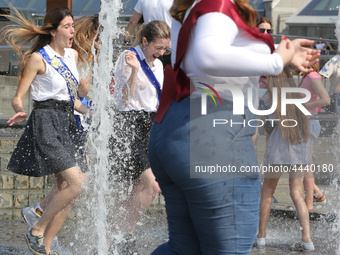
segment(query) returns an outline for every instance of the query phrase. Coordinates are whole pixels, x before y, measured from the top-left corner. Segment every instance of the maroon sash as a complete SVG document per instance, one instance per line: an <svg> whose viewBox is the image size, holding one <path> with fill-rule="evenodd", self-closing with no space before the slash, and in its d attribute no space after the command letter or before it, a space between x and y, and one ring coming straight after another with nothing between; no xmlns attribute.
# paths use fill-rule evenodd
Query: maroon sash
<svg viewBox="0 0 340 255"><path fill-rule="evenodd" d="M229 0L202 0L195 5L179 31L176 55L176 62L173 69L169 66L166 67L164 77L164 81L160 104L155 119L160 124L171 104L175 100L180 101L190 95L190 80L180 67L184 55L188 44L191 27L195 24L198 18L202 15L212 12L220 12L230 17L235 22L237 26L249 33L250 35L267 43L272 52L275 50L272 36L268 34L261 33L258 28L251 28L242 20L235 5Z"/></svg>

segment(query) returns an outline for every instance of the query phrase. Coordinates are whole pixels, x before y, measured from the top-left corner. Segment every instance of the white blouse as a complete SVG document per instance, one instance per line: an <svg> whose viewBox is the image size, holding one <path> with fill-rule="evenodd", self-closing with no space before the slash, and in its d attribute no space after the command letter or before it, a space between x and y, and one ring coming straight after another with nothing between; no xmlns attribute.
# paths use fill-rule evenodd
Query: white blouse
<svg viewBox="0 0 340 255"><path fill-rule="evenodd" d="M166 22L169 27L171 28L172 18L169 11L173 3L173 0L138 0L134 8L135 11L143 15L144 21L145 23L149 23L151 21L156 20L160 20Z"/></svg>
<svg viewBox="0 0 340 255"><path fill-rule="evenodd" d="M140 66L137 74L136 89L132 98L129 98L129 102L123 102L122 97L122 89L126 84L131 75L132 69L125 61L125 50L119 57L115 65L115 70L114 74L115 84L114 97L117 108L121 111L127 111L134 110L138 111L143 110L149 112L156 112L159 104L157 92L155 87L150 81ZM162 63L159 59L155 59L154 65L151 69L160 84L160 88L162 89L164 76ZM139 45L135 48L141 59L144 61L145 57Z"/></svg>
<svg viewBox="0 0 340 255"><path fill-rule="evenodd" d="M237 26L231 18L222 13L213 12L215 13L208 13L199 17L196 24L192 28L190 33L188 47L182 62L181 67L186 74L194 83L197 87L199 81L215 87L221 97L228 100L232 101L232 94L227 90L221 91L220 85L227 88L228 84L236 86L242 89L245 96L245 104L247 101L247 89L251 86L253 93L253 104L257 98L257 90L259 82L259 76L264 75L277 75L281 73L283 69L283 62L281 57L276 53L270 55L270 48L266 43L255 38L242 29ZM171 42L173 47L172 58L172 62L174 65L176 53L178 34L181 27L180 22L173 20L171 35ZM202 94L202 90L198 89L194 91L193 96ZM187 12L185 17L186 19L195 3Z"/></svg>
<svg viewBox="0 0 340 255"><path fill-rule="evenodd" d="M31 84L30 91L32 99L38 101L43 101L48 99L63 100L69 101L71 100L65 79L49 64L44 60L46 68L46 72L40 75L36 75ZM55 56L62 58L65 64L66 64L79 83L79 76L76 65L74 51L70 48L65 48L64 56L63 57L58 54L47 44L44 48L51 59Z"/></svg>

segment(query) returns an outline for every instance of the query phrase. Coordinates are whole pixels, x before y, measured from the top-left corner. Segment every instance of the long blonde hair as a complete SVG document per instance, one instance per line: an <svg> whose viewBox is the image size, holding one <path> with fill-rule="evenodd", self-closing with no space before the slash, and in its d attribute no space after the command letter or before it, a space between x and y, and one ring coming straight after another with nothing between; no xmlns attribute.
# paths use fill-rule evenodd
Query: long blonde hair
<svg viewBox="0 0 340 255"><path fill-rule="evenodd" d="M42 27L37 27L31 19L26 19L14 6L10 4L13 11L13 15L9 15L5 14L1 15L8 19L16 23L4 27L4 38L6 42L10 45L21 60L20 65L20 77L28 60L32 53L38 50L48 44L52 41L51 31L57 29L60 23L64 18L68 16L73 17L69 9L65 8L56 8L49 11L46 15L44 19L44 23ZM36 39L33 45L30 49L26 51L22 51L23 46L27 44L34 39Z"/></svg>
<svg viewBox="0 0 340 255"><path fill-rule="evenodd" d="M163 21L155 20L141 26L136 34L135 40L133 46L134 47L142 44L143 37L145 37L149 43L154 41L158 39L170 39L170 31L171 33L169 26Z"/></svg>
<svg viewBox="0 0 340 255"><path fill-rule="evenodd" d="M307 117L296 106L291 104L287 105L287 110L286 115L281 115L281 88L286 87L297 87L291 74L291 71L289 67L285 67L283 71L280 75L276 76L268 76L268 91L272 99L273 89L276 86L278 94L278 102L277 107L275 111L276 118L279 119L279 123L285 120L286 125L291 127L281 127L282 139L287 140L289 144L294 144L303 142L307 142L310 137L310 133L308 121ZM287 93L286 98L291 99L300 99L303 97L298 93ZM298 124L294 127L295 121L286 121L289 119L294 119Z"/></svg>
<svg viewBox="0 0 340 255"><path fill-rule="evenodd" d="M234 0L234 3L237 9L239 14L242 19L247 25L251 27L255 27L256 20L257 14L255 10L253 9L249 3L249 0ZM173 4L170 10L170 13L174 19L179 21L182 23L186 12L188 8L190 8L192 5L196 0L174 0ZM212 1L214 0L209 0Z"/></svg>
<svg viewBox="0 0 340 255"><path fill-rule="evenodd" d="M88 63L92 62L94 58L92 52L91 48L93 43L98 43L96 38L96 42L93 42L93 37L97 34L99 26L98 16L84 16L75 20L75 30L74 41L72 47L73 48L78 52L79 59L77 59L81 62Z"/></svg>

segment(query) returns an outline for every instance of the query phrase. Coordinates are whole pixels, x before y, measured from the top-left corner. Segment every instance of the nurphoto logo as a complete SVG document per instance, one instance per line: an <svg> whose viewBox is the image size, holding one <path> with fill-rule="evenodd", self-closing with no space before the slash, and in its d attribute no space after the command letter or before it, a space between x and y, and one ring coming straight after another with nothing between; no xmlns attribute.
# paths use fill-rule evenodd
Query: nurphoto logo
<svg viewBox="0 0 340 255"><path fill-rule="evenodd" d="M287 109L287 105L292 104L302 111L306 115L311 115L311 113L307 110L303 104L308 102L311 97L311 93L307 89L295 87L285 87L281 89L281 114L286 116ZM233 115L244 115L245 97L243 92L241 88L236 86L230 85L226 86L222 84L216 84L214 88L212 86L202 83L201 84L209 88L216 95L220 102L222 107L222 102L220 96L217 92L226 91L230 91L233 99ZM274 113L278 105L278 93L277 88L273 88L271 101L272 105L270 109L264 110L260 110L255 108L252 100L253 96L252 88L247 88L248 95L247 99L248 107L251 113L261 116L268 115ZM204 88L198 88L206 92L201 94L201 115L207 115L207 94L213 99L216 107L217 103L212 93L208 90ZM247 121L248 126L255 127L260 127L264 125L264 121L260 119L252 119ZM220 119L214 119L213 126L220 125L224 125L228 123L232 124L232 120ZM300 99L296 99L287 98L287 93L296 93L305 94L305 97ZM290 125L286 125L285 123L281 123L282 126L287 127L293 127L298 124L296 120L291 119L287 119L282 122L293 122L296 124ZM274 121L280 121L277 119L268 119L265 121L270 121L274 126ZM245 119L243 123L239 123L244 125L246 125ZM251 123L257 123L256 125Z"/></svg>

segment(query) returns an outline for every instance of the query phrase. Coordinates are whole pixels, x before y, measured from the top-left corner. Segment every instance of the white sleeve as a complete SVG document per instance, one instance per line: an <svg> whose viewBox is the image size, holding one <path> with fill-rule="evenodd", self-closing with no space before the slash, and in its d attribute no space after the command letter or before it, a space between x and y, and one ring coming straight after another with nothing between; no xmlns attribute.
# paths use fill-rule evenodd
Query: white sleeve
<svg viewBox="0 0 340 255"><path fill-rule="evenodd" d="M117 101L121 103L122 94L122 90L125 85L126 85L129 78L131 74L132 69L126 64L125 57L125 51L120 54L115 64L114 75L115 86L114 89L114 96Z"/></svg>
<svg viewBox="0 0 340 255"><path fill-rule="evenodd" d="M142 0L138 0L134 8L134 11L139 12L137 13L143 14L142 2L141 4Z"/></svg>
<svg viewBox="0 0 340 255"><path fill-rule="evenodd" d="M268 54L268 46L261 42L251 38L244 31L239 29L233 21L228 16L221 13L209 13L202 16L198 19L195 32L194 49L194 61L200 71L209 75L221 77L236 77L247 76L270 75L277 75L281 73L283 69L283 62L281 57L277 54ZM248 42L252 42L251 46Z"/></svg>

